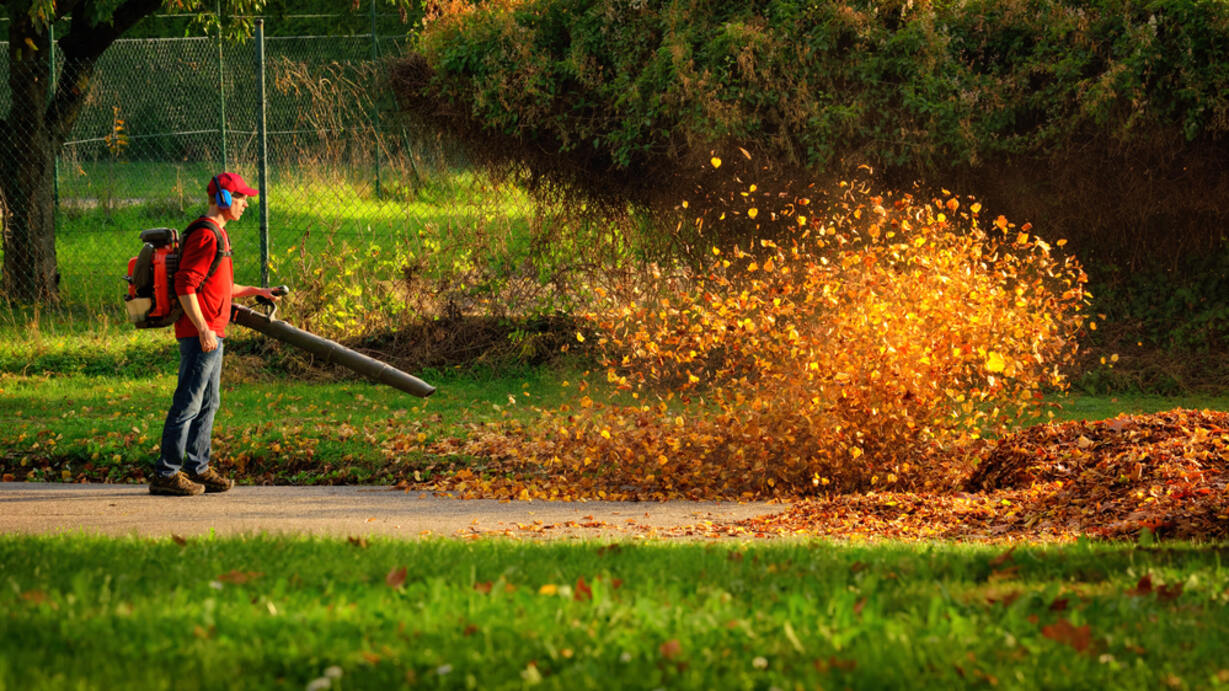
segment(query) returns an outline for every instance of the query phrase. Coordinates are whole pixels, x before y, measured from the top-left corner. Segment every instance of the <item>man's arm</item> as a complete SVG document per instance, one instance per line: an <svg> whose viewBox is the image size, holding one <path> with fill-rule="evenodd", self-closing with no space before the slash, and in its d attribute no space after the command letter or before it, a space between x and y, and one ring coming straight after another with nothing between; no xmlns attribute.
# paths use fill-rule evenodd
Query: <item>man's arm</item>
<svg viewBox="0 0 1229 691"><path fill-rule="evenodd" d="M231 298L240 298L252 296L262 296L272 300L280 299L280 295L274 294L273 289L242 285L237 284L233 284Z"/></svg>
<svg viewBox="0 0 1229 691"><path fill-rule="evenodd" d="M186 315L196 328L202 351L211 352L217 348L217 341L216 334L212 331L203 314L196 293L179 295L179 300L184 309Z"/></svg>

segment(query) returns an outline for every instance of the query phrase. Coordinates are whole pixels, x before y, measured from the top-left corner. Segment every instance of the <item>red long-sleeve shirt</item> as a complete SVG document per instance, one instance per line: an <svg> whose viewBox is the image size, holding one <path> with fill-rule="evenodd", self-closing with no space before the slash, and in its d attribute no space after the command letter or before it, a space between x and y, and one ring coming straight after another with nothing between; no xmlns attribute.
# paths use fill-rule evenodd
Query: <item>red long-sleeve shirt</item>
<svg viewBox="0 0 1229 691"><path fill-rule="evenodd" d="M205 276L218 251L216 236L212 225L195 229L181 242L180 263L175 276L175 291L177 295L196 294L204 317L211 330L219 337L225 337L225 329L229 321L233 288L233 267L230 255L222 256L214 273L205 281ZM199 337L199 332L185 313L175 324L175 338ZM232 250L225 228L220 228L220 234L223 244L221 251L227 253Z"/></svg>

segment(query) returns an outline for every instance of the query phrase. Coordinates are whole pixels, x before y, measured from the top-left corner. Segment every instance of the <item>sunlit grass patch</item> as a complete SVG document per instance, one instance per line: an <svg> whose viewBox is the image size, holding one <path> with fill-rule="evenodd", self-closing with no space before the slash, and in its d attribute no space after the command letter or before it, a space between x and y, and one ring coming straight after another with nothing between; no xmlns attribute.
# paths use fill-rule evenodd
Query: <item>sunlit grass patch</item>
<svg viewBox="0 0 1229 691"><path fill-rule="evenodd" d="M16 688L62 688L65 684L179 686L186 671L200 687L368 688L404 685L575 688L913 687L961 687L991 683L1022 687L1145 688L1214 685L1226 672L1222 654L1229 583L1221 546L1183 544L1154 549L1086 544L1016 548L887 543L871 546L816 542L702 544L460 542L258 537L158 540L0 536L0 608L0 683Z"/></svg>
<svg viewBox="0 0 1229 691"><path fill-rule="evenodd" d="M432 474L474 464L471 456L432 452L432 445L442 440L465 439L485 424L504 425L524 424L536 415L534 405L558 405L569 390L559 384L573 372L523 368L509 371L444 371L420 373L440 389L429 399L420 399L387 387L361 381L313 382L289 380L284 373L271 373L257 380L223 375L223 404L215 420L214 453L219 468L245 482L288 484L374 483L429 480ZM63 363L55 357L37 361L33 371L0 373L0 470L6 480L79 481L141 481L158 454L162 424L175 386L177 358L172 344L148 354L148 362L119 365L120 371L107 371L117 356Z"/></svg>

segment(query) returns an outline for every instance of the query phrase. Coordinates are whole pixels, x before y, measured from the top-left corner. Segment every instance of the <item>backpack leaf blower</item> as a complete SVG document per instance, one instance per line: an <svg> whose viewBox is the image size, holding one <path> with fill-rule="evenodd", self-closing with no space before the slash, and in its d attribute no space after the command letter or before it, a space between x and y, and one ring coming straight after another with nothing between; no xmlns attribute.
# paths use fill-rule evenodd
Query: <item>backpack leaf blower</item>
<svg viewBox="0 0 1229 691"><path fill-rule="evenodd" d="M217 247L222 246L219 230L211 222L198 222L189 227L181 239L173 229L159 228L143 231L139 237L144 243L140 254L129 260L125 304L129 319L137 328L158 328L170 326L182 315L182 309L174 290L174 276L178 268L181 246L189 233L206 228L218 236ZM429 396L436 391L435 387L409 374L332 341L292 326L275 318L276 303L259 296L258 301L268 308L264 314L240 305L232 305L231 322L247 327L311 353L325 361L345 367L381 383L420 397ZM221 257L230 253L219 251L211 264L207 277L215 272ZM273 290L278 296L288 294L288 288L281 286Z"/></svg>

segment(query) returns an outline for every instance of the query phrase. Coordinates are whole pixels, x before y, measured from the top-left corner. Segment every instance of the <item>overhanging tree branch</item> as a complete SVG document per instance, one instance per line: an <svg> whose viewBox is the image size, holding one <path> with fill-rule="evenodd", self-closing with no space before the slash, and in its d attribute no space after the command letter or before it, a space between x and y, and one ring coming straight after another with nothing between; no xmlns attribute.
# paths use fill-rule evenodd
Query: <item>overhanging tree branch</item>
<svg viewBox="0 0 1229 691"><path fill-rule="evenodd" d="M72 18L68 34L58 42L65 59L64 68L47 112L47 123L60 137L65 137L72 126L88 92L88 86L98 59L114 42L139 22L162 7L162 0L127 0L112 12L110 22L93 22L100 9L96 0L73 1L66 0L56 5L57 17L71 12Z"/></svg>

